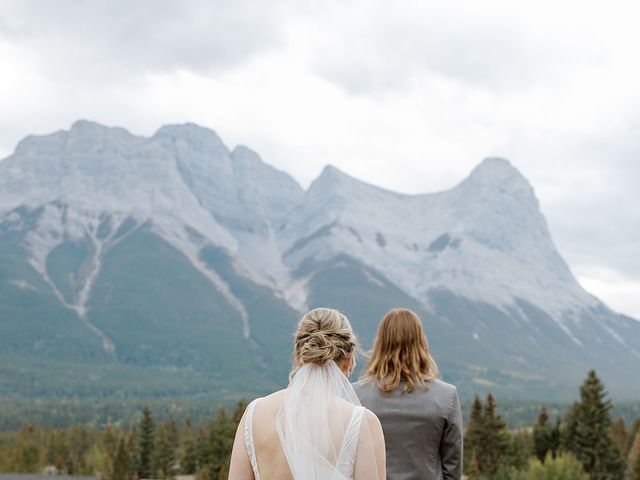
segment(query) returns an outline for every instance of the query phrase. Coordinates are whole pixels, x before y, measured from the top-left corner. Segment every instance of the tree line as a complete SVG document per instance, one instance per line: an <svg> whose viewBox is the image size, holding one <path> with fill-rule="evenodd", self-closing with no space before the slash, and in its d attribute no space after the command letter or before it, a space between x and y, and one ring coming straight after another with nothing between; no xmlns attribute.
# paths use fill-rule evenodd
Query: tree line
<svg viewBox="0 0 640 480"><path fill-rule="evenodd" d="M226 480L230 455L236 428L246 407L246 402L242 401L229 411L222 406L212 420L196 428L189 420L179 423L174 420L156 421L150 408L144 407L140 421L128 428L111 424L101 429L77 425L61 428L25 425L19 431L0 433L0 471L23 472L41 472L45 470L73 475L95 475L103 480L170 479L179 474L192 474L198 480ZM580 400L575 402L563 418L550 418L545 407L541 409L536 423L533 427L510 430L498 413L495 399L490 393L484 402L477 396L471 406L464 439L465 473L470 480L587 480L640 480L640 418L628 427L622 419L613 422L611 418L611 403L607 398L604 386L595 373L590 371L580 390Z"/></svg>
<svg viewBox="0 0 640 480"><path fill-rule="evenodd" d="M172 419L157 423L150 408L145 407L139 423L131 428L108 425L103 429L91 428L80 425L59 429L25 425L17 432L0 433L0 471L13 472L39 472L48 471L52 473L74 475L96 475L102 480L172 479L178 474L194 475L197 480L226 480L228 466L236 428L246 407L246 402L240 401L230 413L222 406L214 419L203 426L195 428L188 419L180 425Z"/></svg>
<svg viewBox="0 0 640 480"><path fill-rule="evenodd" d="M614 423L611 418L611 401L607 399L605 387L592 369L580 389L580 400L573 403L564 418L550 419L544 406L541 410L536 423L532 428L510 431L496 411L496 404L492 395L488 394L484 404L477 395L472 405L464 439L465 473L472 480L640 480L640 419L637 419L628 429L622 417Z"/></svg>

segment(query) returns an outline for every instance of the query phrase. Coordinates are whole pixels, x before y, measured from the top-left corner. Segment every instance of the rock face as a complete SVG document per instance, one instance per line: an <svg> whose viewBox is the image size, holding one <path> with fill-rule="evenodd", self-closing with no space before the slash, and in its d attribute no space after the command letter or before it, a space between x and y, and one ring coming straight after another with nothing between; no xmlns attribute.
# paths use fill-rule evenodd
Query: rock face
<svg viewBox="0 0 640 480"><path fill-rule="evenodd" d="M135 389L166 394L216 391L217 396L259 393L284 383L290 360L290 334L301 310L327 304L349 313L365 347L369 347L381 316L391 307L405 305L419 311L445 378L458 383L464 395L488 389L513 398L567 398L591 366L599 370L612 393L622 398L640 395L640 322L618 315L580 287L556 249L530 183L505 159L486 158L466 179L449 191L422 195L401 195L359 181L328 165L306 192L288 175L265 164L256 153L241 145L230 151L213 131L190 124L163 127L151 138L133 136L126 131L80 120L68 131L23 139L12 156L0 162L0 356L8 368L0 371L1 385L14 392L47 394L65 385L73 392L93 393L97 383L105 393ZM16 378L16 370L36 380Z"/></svg>

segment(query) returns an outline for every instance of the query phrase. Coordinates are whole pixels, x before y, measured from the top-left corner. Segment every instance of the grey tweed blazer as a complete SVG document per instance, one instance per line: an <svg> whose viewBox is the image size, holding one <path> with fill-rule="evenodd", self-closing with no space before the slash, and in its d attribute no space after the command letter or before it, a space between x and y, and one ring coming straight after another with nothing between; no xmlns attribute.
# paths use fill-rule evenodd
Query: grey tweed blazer
<svg viewBox="0 0 640 480"><path fill-rule="evenodd" d="M437 480L460 479L462 474L463 442L463 430L461 409L456 387L437 379L428 383L427 389L416 389L410 394L402 394L402 385L388 395L383 395L372 381L360 381L354 384L354 388L363 406L374 412L381 422L386 445L387 480Z"/></svg>

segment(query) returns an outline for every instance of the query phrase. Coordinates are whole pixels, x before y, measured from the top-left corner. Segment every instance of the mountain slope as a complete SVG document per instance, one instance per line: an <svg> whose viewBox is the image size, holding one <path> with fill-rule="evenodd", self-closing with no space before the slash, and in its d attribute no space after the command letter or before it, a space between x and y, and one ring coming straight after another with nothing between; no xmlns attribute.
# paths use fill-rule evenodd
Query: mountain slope
<svg viewBox="0 0 640 480"><path fill-rule="evenodd" d="M306 274L305 265L326 265L343 255L348 255L371 272L385 278L415 300L432 318L425 321L426 327L436 330L435 352L443 344L441 359L479 372L470 381L495 389L513 387L522 379L544 382L559 390L569 382L573 386L586 366L596 368L605 376L614 391L629 396L638 395L628 379L640 379L640 323L614 313L580 286L555 248L532 188L523 176L504 159L490 158L481 163L465 180L451 190L434 194L409 196L388 191L360 182L329 166L309 188L301 206L291 213L282 233L284 257L291 269L301 271L313 298L315 274ZM349 298L350 303L365 304L376 296L370 288L358 298ZM326 298L339 298L340 292L333 291ZM502 375L510 376L512 380L496 382ZM520 394L532 387L526 381ZM379 308L377 319L385 312Z"/></svg>
<svg viewBox="0 0 640 480"><path fill-rule="evenodd" d="M30 395L53 394L60 391L109 395L121 392L173 395L178 392L229 397L262 393L284 383L291 358L291 331L303 309L326 304L346 311L366 348L371 344L378 321L387 310L400 304L415 309L422 316L432 349L446 379L456 382L464 396L487 390L512 398L568 398L588 368L596 367L615 396L640 396L640 322L616 314L578 284L555 247L533 190L525 178L505 159L487 158L463 182L448 191L422 195L403 195L363 183L328 165L306 192L288 175L269 166L246 146L229 150L213 131L191 124L166 126L149 138L79 120L67 131L22 140L13 155L0 163L0 353L4 364L0 378L8 390Z"/></svg>

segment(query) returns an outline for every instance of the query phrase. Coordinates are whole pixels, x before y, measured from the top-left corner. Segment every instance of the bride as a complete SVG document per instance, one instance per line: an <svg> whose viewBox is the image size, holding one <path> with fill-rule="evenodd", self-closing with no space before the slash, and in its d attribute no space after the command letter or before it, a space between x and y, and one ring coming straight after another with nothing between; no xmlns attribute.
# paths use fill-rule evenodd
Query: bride
<svg viewBox="0 0 640 480"><path fill-rule="evenodd" d="M230 463L229 480L271 480L278 479L313 480L366 480L385 479L385 446L380 422L372 412L362 407L347 377L354 367L357 341L347 318L335 309L317 308L304 315L297 326L294 345L295 361L288 388L251 402L238 425Z"/></svg>

